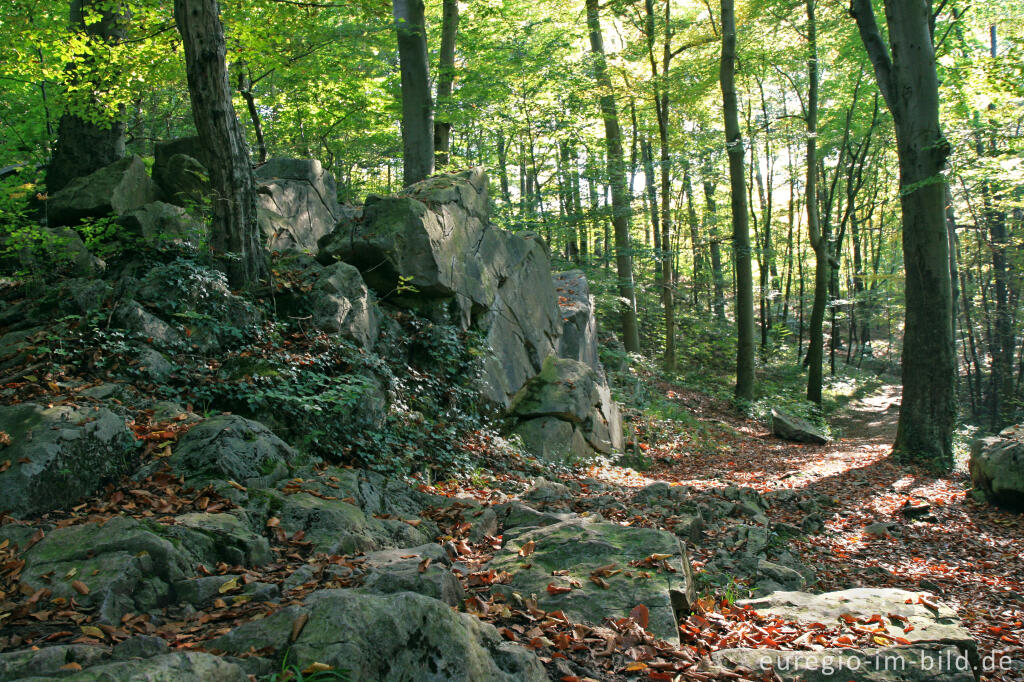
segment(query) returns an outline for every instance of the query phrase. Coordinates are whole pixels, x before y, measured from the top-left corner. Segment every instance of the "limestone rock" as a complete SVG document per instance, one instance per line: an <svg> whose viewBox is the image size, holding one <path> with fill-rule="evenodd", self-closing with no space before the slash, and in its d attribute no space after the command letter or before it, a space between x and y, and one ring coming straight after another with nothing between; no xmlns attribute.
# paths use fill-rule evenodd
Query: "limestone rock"
<svg viewBox="0 0 1024 682"><path fill-rule="evenodd" d="M461 583L452 573L447 555L441 545L434 543L411 548L403 548L378 551L367 554L362 565L368 572L362 586L369 591L381 593L413 592L437 599L453 607L461 605L465 595ZM424 562L430 560L427 566L421 569Z"/></svg>
<svg viewBox="0 0 1024 682"><path fill-rule="evenodd" d="M100 169L89 175L75 179L48 199L46 207L49 226L76 226L83 218L102 218L112 214L120 216L157 200L160 193L156 184L150 179L143 161L139 156L131 156Z"/></svg>
<svg viewBox="0 0 1024 682"><path fill-rule="evenodd" d="M596 371L601 371L598 356L596 319L593 313L594 301L590 293L587 278L580 269L553 274L554 284L562 319L562 333L559 342L558 353L560 357L577 360L591 367Z"/></svg>
<svg viewBox="0 0 1024 682"><path fill-rule="evenodd" d="M169 461L175 471L184 475L189 485L195 486L211 480L233 480L243 485L269 485L287 475L289 462L296 457L296 452L262 424L234 415L220 415L208 419L189 430L180 440Z"/></svg>
<svg viewBox="0 0 1024 682"><path fill-rule="evenodd" d="M257 199L258 208L272 217L261 225L265 230L268 226L274 231L263 233L265 247L271 251L303 251L315 254L319 240L333 231L341 213L337 198L335 179L317 160L274 158L256 170L258 184Z"/></svg>
<svg viewBox="0 0 1024 682"><path fill-rule="evenodd" d="M94 666L68 676L61 676L60 680L70 680L74 682L106 682L114 680L145 680L149 682L247 682L250 678L242 668L235 663L210 654L194 652L187 653L172 653L150 658L119 661Z"/></svg>
<svg viewBox="0 0 1024 682"><path fill-rule="evenodd" d="M1006 428L995 437L977 439L972 443L969 467L973 484L995 502L1017 509L1024 509L1024 426L1019 425Z"/></svg>
<svg viewBox="0 0 1024 682"><path fill-rule="evenodd" d="M121 417L108 410L64 406L48 408L29 403L0 407L0 430L10 437L10 444L4 448L3 458L13 464L0 475L0 508L16 517L23 518L59 508L69 507L79 499L95 492L112 479L129 472L136 459L137 442Z"/></svg>
<svg viewBox="0 0 1024 682"><path fill-rule="evenodd" d="M346 263L339 262L318 271L311 291L306 295L315 326L329 333L336 333L356 342L366 349L372 349L379 333L379 315L375 296L364 283L358 269Z"/></svg>
<svg viewBox="0 0 1024 682"><path fill-rule="evenodd" d="M324 663L347 673L352 682L367 682L375 680L414 680L426 682L487 680L497 682L537 682L548 679L543 667L534 654L515 644L503 641L495 628L467 614L457 613L440 601L409 592L387 595L369 594L353 590L327 590L308 595L305 606L291 606L263 619L241 625L226 635L210 642L212 647L231 653L242 653L269 647L281 651L288 647L290 661L302 668L314 662ZM297 639L289 647L289 638L296 619L303 615L309 616Z"/></svg>
<svg viewBox="0 0 1024 682"><path fill-rule="evenodd" d="M185 209L175 205L158 201L144 205L126 213L118 219L118 223L140 238L147 244L152 246L170 243L189 244L196 247L205 238L206 228L204 224L187 213Z"/></svg>
<svg viewBox="0 0 1024 682"><path fill-rule="evenodd" d="M506 544L490 564L491 569L508 571L514 576L511 583L492 587L510 598L514 592L524 597L536 595L540 607L548 611L563 610L572 620L600 624L605 617L626 617L637 604L644 604L650 611L649 629L658 637L678 643L677 618L685 618L696 598L692 569L686 550L673 534L653 529L628 527L610 523L589 523L584 520L571 520L545 527L505 530ZM605 590L590 579L594 570L612 564L622 572L604 577L609 587ZM629 563L662 554L668 557L647 568L631 568ZM534 552L524 559L518 552L528 542L535 543ZM573 588L564 594L551 594L546 587L550 585ZM569 575L552 576L552 571L569 570ZM638 574L644 571L651 575L645 579ZM570 580L578 581L580 586L574 587Z"/></svg>
<svg viewBox="0 0 1024 682"><path fill-rule="evenodd" d="M36 676L63 675L62 666L74 662L85 668L109 659L109 654L105 648L92 646L71 644L46 647L21 649L0 654L0 680L18 680Z"/></svg>
<svg viewBox="0 0 1024 682"><path fill-rule="evenodd" d="M772 433L782 439L803 443L818 444L826 444L831 441L816 427L806 420L773 408L771 412L771 425Z"/></svg>

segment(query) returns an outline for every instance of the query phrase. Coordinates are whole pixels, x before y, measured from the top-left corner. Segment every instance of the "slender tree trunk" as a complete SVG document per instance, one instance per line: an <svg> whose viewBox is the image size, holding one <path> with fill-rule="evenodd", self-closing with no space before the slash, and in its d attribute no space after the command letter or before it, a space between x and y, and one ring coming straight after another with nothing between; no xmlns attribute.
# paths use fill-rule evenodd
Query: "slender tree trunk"
<svg viewBox="0 0 1024 682"><path fill-rule="evenodd" d="M713 291L713 307L716 317L723 322L726 320L724 304L725 300L725 288L718 228L717 203L715 197L716 187L711 175L712 169L705 166L703 187L705 196L706 210L705 216L709 240L709 247L711 259Z"/></svg>
<svg viewBox="0 0 1024 682"><path fill-rule="evenodd" d="M70 111L65 112L60 119L56 142L46 175L47 192L51 194L63 189L73 179L87 175L120 159L125 156L126 110L122 103L114 117L104 120L104 116L100 111L86 118ZM123 40L131 14L125 6L94 0L73 0L70 4L70 22L74 30L83 32L89 42L98 45L113 45ZM100 49L94 46L91 56L78 56L68 68L73 72L83 66L90 83L85 92L102 92L111 88L113 84L104 82L90 71ZM99 107L94 97L88 102L80 103L80 108ZM98 12L98 20L88 23L87 14ZM80 79L75 72L70 76L74 82Z"/></svg>
<svg viewBox="0 0 1024 682"><path fill-rule="evenodd" d="M634 285L632 256L629 230L631 209L626 182L621 130L610 77L607 70L598 9L598 0L586 0L587 19L591 46L594 57L594 74L601 92L600 101L606 136L609 180L611 185L617 273L619 281L620 307L624 345L627 352L640 353L640 348L636 299Z"/></svg>
<svg viewBox="0 0 1024 682"><path fill-rule="evenodd" d="M428 54L423 0L392 0L397 37L401 76L404 185L410 186L432 175L434 171L433 126L433 105L430 91Z"/></svg>
<svg viewBox="0 0 1024 682"><path fill-rule="evenodd" d="M743 400L752 400L754 396L754 356L755 352L753 296L753 281L751 263L751 253L744 173L744 147L739 125L738 106L735 86L736 30L733 0L721 0L722 48L720 74L725 124L726 147L729 160L733 229L733 244L736 273L736 313L737 339L736 380L735 396Z"/></svg>
<svg viewBox="0 0 1024 682"><path fill-rule="evenodd" d="M931 2L884 1L891 54L879 31L870 0L851 0L851 10L875 71L878 85L894 117L900 166L900 193L903 216L903 246L906 275L906 316L902 365L903 394L894 452L903 457L945 468L953 465L952 438L956 414L956 363L951 321L952 299L948 254L949 244L944 212L945 182L942 175L951 147L942 134L939 122L938 82L932 36L933 20Z"/></svg>
<svg viewBox="0 0 1024 682"><path fill-rule="evenodd" d="M818 168L816 147L818 108L818 74L816 40L815 0L806 0L807 32L809 44L808 65L809 86L806 116L807 132L807 163L806 198L809 236L816 260L814 297L809 330L807 399L820 405L822 397L823 325L828 293L829 269L828 242L820 227L818 212L817 183Z"/></svg>
<svg viewBox="0 0 1024 682"><path fill-rule="evenodd" d="M440 49L437 82L437 108L442 112L442 117L434 122L434 145L437 168L448 166L450 152L451 124L449 120L452 94L455 75L455 51L459 20L458 0L443 0L442 36Z"/></svg>
<svg viewBox="0 0 1024 682"><path fill-rule="evenodd" d="M258 154L258 164L266 163L268 151L265 140L261 117L257 107L252 89L253 81L247 67L243 62L238 72L237 85L238 92L245 102L253 126L256 139Z"/></svg>
<svg viewBox="0 0 1024 682"><path fill-rule="evenodd" d="M267 275L267 267L257 225L255 180L241 126L233 108L228 72L225 61L226 43L216 0L175 0L174 11L176 23L182 37L186 63L186 72L194 119L201 144L208 152L210 181L212 189L212 211L211 242L215 253L224 258L230 281L237 287L251 286Z"/></svg>
<svg viewBox="0 0 1024 682"><path fill-rule="evenodd" d="M511 205L511 201L507 159L508 154L504 129L500 127L497 134L497 147L499 166L499 176L501 192L502 197L506 205Z"/></svg>
<svg viewBox="0 0 1024 682"><path fill-rule="evenodd" d="M684 155L682 164L683 176L683 190L686 196L688 224L690 235L693 270L692 300L694 308L698 306L700 292L705 287L707 282L705 261L703 253L700 248L699 224L695 202L690 163L688 157Z"/></svg>

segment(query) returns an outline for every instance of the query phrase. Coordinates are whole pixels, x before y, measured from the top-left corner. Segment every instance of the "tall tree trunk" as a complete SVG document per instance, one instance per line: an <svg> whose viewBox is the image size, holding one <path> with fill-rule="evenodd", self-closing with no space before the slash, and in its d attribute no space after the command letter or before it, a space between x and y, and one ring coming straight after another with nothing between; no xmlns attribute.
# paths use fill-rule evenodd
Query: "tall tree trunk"
<svg viewBox="0 0 1024 682"><path fill-rule="evenodd" d="M114 117L104 120L104 114L98 111L86 118L70 111L65 112L60 119L56 142L46 175L47 192L51 194L65 187L73 179L87 175L125 156L126 109L122 103ZM116 44L125 38L127 25L130 20L130 11L124 6L96 0L73 0L70 4L70 23L74 31L83 31L88 41L99 46ZM80 80L76 70L82 67L91 83L83 90L90 93L107 91L112 84L104 82L91 72L92 66L102 47L94 47L91 56L77 56L69 68L73 82ZM80 103L80 108L97 108L99 104L94 97L91 101ZM98 20L88 23L87 14L98 13Z"/></svg>
<svg viewBox="0 0 1024 682"><path fill-rule="evenodd" d="M208 152L210 181L212 189L212 209L211 244L215 252L224 259L230 281L237 287L251 286L267 275L267 267L257 225L255 180L241 126L233 108L228 72L225 61L226 43L217 0L174 0L174 16L182 38L186 63L186 72L195 123L201 144Z"/></svg>
<svg viewBox="0 0 1024 682"><path fill-rule="evenodd" d="M879 87L893 115L899 156L904 258L906 273L906 316L902 364L903 394L894 450L899 456L949 469L953 465L952 438L956 415L956 364L951 322L952 298L948 254L949 244L944 212L945 182L942 175L951 147L942 134L939 122L938 82L932 37L933 21L931 3L884 0L891 54L881 36L870 0L851 0L851 11L874 68Z"/></svg>
<svg viewBox="0 0 1024 682"><path fill-rule="evenodd" d="M715 171L706 163L704 171L704 180L703 185L706 206L705 219L708 235L711 260L713 292L713 300L712 305L716 316L722 323L726 320L724 303L725 293L725 287L720 244L719 242L717 204L715 197L716 188L711 174Z"/></svg>
<svg viewBox="0 0 1024 682"><path fill-rule="evenodd" d="M631 206L627 190L621 130L611 82L606 63L598 9L598 0L586 0L587 19L591 46L594 57L594 74L601 92L600 102L606 137L609 179L612 195L613 219L617 271L619 282L620 306L624 347L629 352L640 353L640 348L630 235Z"/></svg>
<svg viewBox="0 0 1024 682"><path fill-rule="evenodd" d="M242 62L238 71L237 84L238 91L246 104L248 112L254 128L258 153L258 164L266 163L268 152L265 140L261 118L255 99L253 91L253 80L247 65Z"/></svg>
<svg viewBox="0 0 1024 682"><path fill-rule="evenodd" d="M437 81L437 106L443 117L434 121L434 146L437 168L447 166L449 162L451 126L449 119L455 72L455 51L459 20L458 0L443 0L442 33Z"/></svg>
<svg viewBox="0 0 1024 682"><path fill-rule="evenodd" d="M816 40L815 0L807 0L808 72L809 84L806 116L807 134L807 166L806 197L809 239L816 261L814 296L809 330L807 399L820 405L822 398L823 326L828 293L829 269L829 251L827 238L821 229L818 213L817 182L818 170L816 143L818 110L818 74Z"/></svg>
<svg viewBox="0 0 1024 682"><path fill-rule="evenodd" d="M501 194L506 205L511 205L511 201L507 160L508 155L504 128L499 128L497 135L497 149L499 165L499 174Z"/></svg>
<svg viewBox="0 0 1024 682"><path fill-rule="evenodd" d="M752 400L754 396L754 358L755 354L753 284L751 261L751 252L744 172L744 147L739 125L738 106L735 86L736 30L733 0L721 0L722 50L720 68L720 78L723 100L726 147L729 160L732 211L734 260L736 271L736 309L737 343L735 396L743 400Z"/></svg>
<svg viewBox="0 0 1024 682"><path fill-rule="evenodd" d="M695 309L698 305L700 292L707 284L704 255L700 247L699 225L695 202L690 162L688 157L684 155L682 160L683 180L683 190L686 196L688 224L690 235L693 268L692 302Z"/></svg>
<svg viewBox="0 0 1024 682"><path fill-rule="evenodd" d="M433 124L433 109L429 79L429 66L423 0L392 0L397 37L401 76L404 185L409 186L430 176L434 173Z"/></svg>

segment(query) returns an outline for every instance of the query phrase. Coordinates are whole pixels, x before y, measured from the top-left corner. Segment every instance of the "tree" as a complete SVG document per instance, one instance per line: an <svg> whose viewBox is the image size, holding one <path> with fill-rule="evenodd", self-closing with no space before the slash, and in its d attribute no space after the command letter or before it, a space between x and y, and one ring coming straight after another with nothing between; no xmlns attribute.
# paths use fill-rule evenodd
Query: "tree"
<svg viewBox="0 0 1024 682"><path fill-rule="evenodd" d="M735 396L743 400L752 400L754 396L754 358L755 350L753 284L749 223L744 174L744 146L739 126L738 107L735 82L736 42L736 26L733 0L721 0L722 49L720 65L720 82L722 90L726 146L729 163L733 233L732 237L736 272L736 311L737 343Z"/></svg>
<svg viewBox="0 0 1024 682"><path fill-rule="evenodd" d="M828 293L830 257L828 239L821 229L817 191L818 165L817 155L818 97L819 82L815 10L815 0L806 0L808 51L808 90L806 120L807 133L806 152L806 198L809 240L815 255L815 271L814 296L809 330L807 399L820 405L822 398L823 344L823 326Z"/></svg>
<svg viewBox="0 0 1024 682"><path fill-rule="evenodd" d="M437 104L439 108L449 106L452 94L455 74L455 51L459 20L459 11L458 0L444 0L443 5L442 35L439 62L437 88ZM446 116L444 120L434 120L434 149L438 168L449 164L451 125Z"/></svg>
<svg viewBox="0 0 1024 682"><path fill-rule="evenodd" d="M930 1L884 0L889 40L888 49L881 35L870 0L851 0L850 11L873 66L878 86L894 120L899 161L906 310L902 372L903 394L894 452L903 457L944 467L953 466L952 437L956 414L956 363L953 339L952 290L949 266L949 244L945 213L946 188L943 172L951 148L940 129L938 85L933 38L934 18Z"/></svg>
<svg viewBox="0 0 1024 682"><path fill-rule="evenodd" d="M608 173L612 196L613 220L616 262L619 285L621 322L625 349L629 352L640 353L640 348L630 235L631 209L630 200L627 190L621 128L606 61L597 0L586 0L587 18L591 48L594 59L594 75L600 91L600 105L605 131Z"/></svg>
<svg viewBox="0 0 1024 682"><path fill-rule="evenodd" d="M70 22L73 29L84 34L91 56L77 56L69 68L72 72L70 79L75 90L85 93L85 101L77 103L77 111L65 111L60 120L55 147L46 175L47 189L50 193L60 190L75 178L87 175L124 157L125 153L125 108L123 103L116 103L113 114L104 110L100 102L110 85L96 68L96 53L123 40L132 13L123 5L95 0L72 0L70 4Z"/></svg>
<svg viewBox="0 0 1024 682"><path fill-rule="evenodd" d="M212 207L211 244L216 254L224 258L230 281L237 287L251 286L268 273L257 225L255 179L241 126L233 108L227 67L225 38L217 0L174 0L174 14L185 52L186 70L194 120L201 143L208 152L210 181L212 189Z"/></svg>
<svg viewBox="0 0 1024 682"><path fill-rule="evenodd" d="M402 104L402 125L404 184L408 186L427 178L434 173L434 144L433 106L430 89L428 55L423 0L393 0L393 12L397 37L401 76Z"/></svg>

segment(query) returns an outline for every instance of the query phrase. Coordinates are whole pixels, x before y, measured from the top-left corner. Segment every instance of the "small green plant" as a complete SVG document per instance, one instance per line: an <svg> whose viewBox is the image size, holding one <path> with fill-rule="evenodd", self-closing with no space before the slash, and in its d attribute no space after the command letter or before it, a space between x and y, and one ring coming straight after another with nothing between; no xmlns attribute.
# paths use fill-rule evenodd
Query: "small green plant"
<svg viewBox="0 0 1024 682"><path fill-rule="evenodd" d="M314 663L304 668L295 663L288 662L290 652L286 652L281 664L281 670L261 678L262 682L348 682L351 678L347 670L334 669L324 664Z"/></svg>

